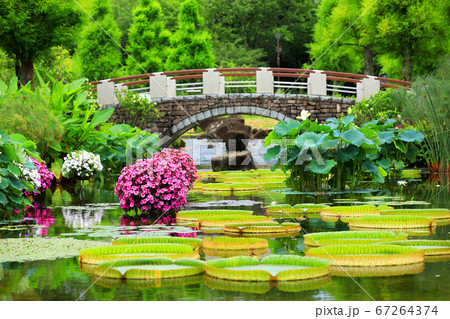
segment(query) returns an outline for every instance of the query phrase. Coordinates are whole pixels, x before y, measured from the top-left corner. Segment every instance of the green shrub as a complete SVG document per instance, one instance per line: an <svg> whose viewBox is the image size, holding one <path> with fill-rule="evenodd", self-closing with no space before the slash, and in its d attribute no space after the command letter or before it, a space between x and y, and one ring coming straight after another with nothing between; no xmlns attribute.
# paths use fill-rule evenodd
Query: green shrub
<svg viewBox="0 0 450 319"><path fill-rule="evenodd" d="M369 99L364 99L353 106L349 109L348 114L355 115L355 124L361 125L367 122L377 119L388 119L392 118L399 119L396 125L398 126L402 124L401 116L402 108L400 104L394 104L391 97L392 91L391 89L387 89L383 91L379 91L376 95Z"/></svg>
<svg viewBox="0 0 450 319"><path fill-rule="evenodd" d="M61 123L55 115L51 113L47 102L38 96L21 92L21 93L0 100L0 128L9 134L17 133L22 134L28 139L32 140L36 143L38 152L45 157L49 146L58 143L62 140L63 130Z"/></svg>
<svg viewBox="0 0 450 319"><path fill-rule="evenodd" d="M156 107L156 103L152 101L148 98L140 96L139 94L132 91L124 90L116 94L116 95L121 107L125 113L128 123L133 126L141 126L147 123L147 125L154 122L154 121L162 116Z"/></svg>
<svg viewBox="0 0 450 319"><path fill-rule="evenodd" d="M15 163L19 163L29 169L36 169L35 165L26 157L26 153L36 158L39 156L35 151L35 144L19 134L8 135L4 131L0 130L0 219L10 218L13 216L20 216L12 212L21 212L27 205L32 205L23 195L25 191L31 192L36 190L25 179L21 179L21 171Z"/></svg>

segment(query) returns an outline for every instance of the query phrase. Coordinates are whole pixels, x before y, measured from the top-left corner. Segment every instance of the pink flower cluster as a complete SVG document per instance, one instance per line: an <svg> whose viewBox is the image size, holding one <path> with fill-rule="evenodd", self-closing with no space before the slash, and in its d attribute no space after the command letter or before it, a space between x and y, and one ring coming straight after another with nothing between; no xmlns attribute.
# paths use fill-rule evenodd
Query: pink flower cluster
<svg viewBox="0 0 450 319"><path fill-rule="evenodd" d="M27 155L28 158L34 163L37 168L39 175L40 173L40 178L41 186L37 191L31 192L25 192L25 195L36 195L39 193L43 192L47 189L51 187L51 183L54 177L55 177L54 173L49 171L46 166L46 162L39 162L38 160Z"/></svg>
<svg viewBox="0 0 450 319"><path fill-rule="evenodd" d="M136 163L123 169L116 185L115 190L115 194L119 197L121 208L127 211L140 209L141 212L159 212L178 211L186 202L187 193L197 178L196 174L197 170L193 160L189 155L179 150L166 148L161 151L154 154L151 159L141 160L137 160Z"/></svg>
<svg viewBox="0 0 450 319"><path fill-rule="evenodd" d="M36 234L43 237L47 236L48 228L55 223L55 218L51 215L52 211L39 203L35 202L32 206L27 206L24 214L25 220L19 224L24 225L29 225L34 224L40 225L45 227L36 229ZM31 234L25 234L25 236L29 236Z"/></svg>

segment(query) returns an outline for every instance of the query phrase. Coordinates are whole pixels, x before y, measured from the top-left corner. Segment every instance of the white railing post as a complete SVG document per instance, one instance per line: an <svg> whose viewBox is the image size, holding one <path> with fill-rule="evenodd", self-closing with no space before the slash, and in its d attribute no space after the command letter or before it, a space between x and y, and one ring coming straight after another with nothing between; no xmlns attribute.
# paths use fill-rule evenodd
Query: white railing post
<svg viewBox="0 0 450 319"><path fill-rule="evenodd" d="M261 94L273 94L274 92L274 80L273 73L272 71L268 71L268 68L260 68L260 71L256 71L256 93Z"/></svg>
<svg viewBox="0 0 450 319"><path fill-rule="evenodd" d="M203 90L203 94L224 94L225 92L225 85L224 81L221 81L223 77L219 76L222 74L219 72L215 72L215 69L207 69L207 71L202 73Z"/></svg>
<svg viewBox="0 0 450 319"><path fill-rule="evenodd" d="M326 96L327 94L327 87L326 78L327 78L326 74L322 73L323 71L318 70L314 70L314 73L310 73L308 79L308 95L319 95Z"/></svg>
<svg viewBox="0 0 450 319"><path fill-rule="evenodd" d="M160 72L158 73L154 73L155 75L150 77L150 95L152 99L161 98L172 97L176 96L176 81L171 78L166 76Z"/></svg>
<svg viewBox="0 0 450 319"><path fill-rule="evenodd" d="M110 81L109 79L105 80L100 80L101 83L97 85L97 101L99 105L107 106L108 105L115 105L118 103L115 94L115 83Z"/></svg>
<svg viewBox="0 0 450 319"><path fill-rule="evenodd" d="M364 78L361 83L357 83L357 100L360 101L363 99L369 99L372 97L370 96L375 96L380 90L380 81L375 78L377 77L373 76L368 76L368 78Z"/></svg>

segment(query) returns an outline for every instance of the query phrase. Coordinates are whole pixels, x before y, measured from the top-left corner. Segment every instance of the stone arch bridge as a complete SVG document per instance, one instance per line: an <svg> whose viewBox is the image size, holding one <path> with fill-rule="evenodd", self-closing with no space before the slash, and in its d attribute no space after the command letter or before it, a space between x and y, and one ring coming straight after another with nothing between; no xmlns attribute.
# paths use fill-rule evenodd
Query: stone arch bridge
<svg viewBox="0 0 450 319"><path fill-rule="evenodd" d="M212 118L235 114L247 114L287 121L300 115L302 110L310 111L312 120L317 118L321 123L330 117L335 117L347 112L348 108L363 99L369 98L384 88L409 88L411 82L402 81L358 74L327 71L277 68L229 68L225 69L206 69L175 71L138 75L92 82L97 86L98 103L103 106L117 108L110 120L119 123L127 123L126 115L117 101L115 94L122 89L134 91L155 101L159 111L165 115L155 123L144 123L141 128L157 133L163 138L161 146L167 146L190 129ZM346 97L336 97L337 94Z"/></svg>

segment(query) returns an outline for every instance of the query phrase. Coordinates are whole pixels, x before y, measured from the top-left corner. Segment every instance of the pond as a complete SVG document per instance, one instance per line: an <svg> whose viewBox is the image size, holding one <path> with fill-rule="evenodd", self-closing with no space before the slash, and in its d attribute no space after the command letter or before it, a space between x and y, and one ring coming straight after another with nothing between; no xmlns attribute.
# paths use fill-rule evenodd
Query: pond
<svg viewBox="0 0 450 319"><path fill-rule="evenodd" d="M449 300L450 282L449 261L426 263L424 270L417 274L387 277L362 277L354 278L333 276L329 279L308 283L300 283L295 290L266 283L232 283L203 276L194 276L184 279L140 282L125 282L106 280L93 281L93 275L83 272L76 257L28 262L0 262L0 300L207 300L303 300L307 301L324 300ZM120 235L140 234L153 230L140 225L130 225L130 221L123 218L124 212L118 206L118 201L113 192L114 182L95 182L83 192L79 187L49 192L39 205L39 213L31 219L12 224L4 223L0 225L0 238L45 237L57 237L87 239L108 242ZM329 203L336 205L354 200L362 201L381 195L398 196L400 191L395 185L381 190L374 190L363 193L331 194L293 194L277 191L260 191L250 195L232 196L207 195L197 192L190 192L186 209L224 208L253 210L257 214L263 214L264 207L275 201L279 203ZM311 218L301 221L302 231L300 235L268 239L269 251L261 257L272 254L287 254L304 255L303 234L325 231L348 231L347 224L340 222L325 222L320 218ZM426 201L431 204L426 207L448 207L448 190L440 190L427 182L410 182L402 194L405 200ZM213 237L218 234L205 234L192 228L167 225L172 219L159 220L156 231L174 236ZM449 239L450 225L437 226L435 233L420 234L413 239ZM425 207L419 203L408 208ZM154 222L150 220L142 223L150 225ZM202 255L203 259L217 258Z"/></svg>

